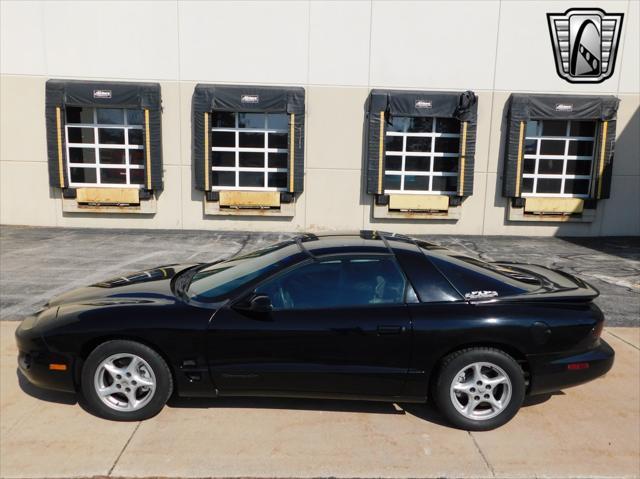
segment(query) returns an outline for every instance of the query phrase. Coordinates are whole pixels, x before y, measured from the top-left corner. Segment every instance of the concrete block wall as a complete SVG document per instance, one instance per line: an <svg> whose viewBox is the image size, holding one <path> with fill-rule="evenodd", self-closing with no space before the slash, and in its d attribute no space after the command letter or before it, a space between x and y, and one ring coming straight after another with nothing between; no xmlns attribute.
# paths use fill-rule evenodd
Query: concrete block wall
<svg viewBox="0 0 640 479"><path fill-rule="evenodd" d="M638 0L597 2L587 1L342 1L246 1L80 2L0 1L0 223L52 226L284 231L375 228L408 233L543 235L640 235L640 4ZM163 100L164 189L159 196L156 215L136 215L63 213L59 190L48 187L44 113L44 87L48 78L160 82ZM294 218L204 216L201 192L194 190L191 160L191 96L197 82L304 86L307 95L305 189L298 199ZM474 194L464 202L460 220L374 220L370 197L364 193L363 158L364 103L372 88L405 88L429 90L474 90L479 98ZM600 201L593 223L520 223L506 221L506 199L501 196L502 181L503 117L507 100L511 92L612 94L621 99L611 199ZM574 85L556 75L546 20L547 12L562 12L571 7L597 7L626 14L614 76L600 84Z"/></svg>

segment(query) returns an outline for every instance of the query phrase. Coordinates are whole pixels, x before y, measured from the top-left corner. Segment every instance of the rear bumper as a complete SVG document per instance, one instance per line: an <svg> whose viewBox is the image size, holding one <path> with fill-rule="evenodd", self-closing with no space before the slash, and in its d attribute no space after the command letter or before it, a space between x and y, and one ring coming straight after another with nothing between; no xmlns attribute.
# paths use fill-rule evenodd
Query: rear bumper
<svg viewBox="0 0 640 479"><path fill-rule="evenodd" d="M73 357L51 351L33 326L33 322L28 317L16 330L15 335L18 351L18 369L31 384L40 388L68 392L75 392L74 369ZM67 366L65 370L51 368L51 364Z"/></svg>
<svg viewBox="0 0 640 479"><path fill-rule="evenodd" d="M568 355L564 354L542 355L536 355L529 357L529 361L531 369L531 376L529 392L531 395L548 393L589 382L607 373L614 364L615 351L605 341L601 340L599 346L593 349L583 353ZM575 363L588 364L587 368L571 370L567 367Z"/></svg>

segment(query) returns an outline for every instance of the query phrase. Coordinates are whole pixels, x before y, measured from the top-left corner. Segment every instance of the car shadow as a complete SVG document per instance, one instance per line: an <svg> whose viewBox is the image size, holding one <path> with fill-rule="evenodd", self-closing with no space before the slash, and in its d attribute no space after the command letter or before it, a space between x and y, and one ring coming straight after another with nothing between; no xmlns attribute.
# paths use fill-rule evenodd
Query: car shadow
<svg viewBox="0 0 640 479"><path fill-rule="evenodd" d="M40 388L30 383L26 377L22 373L19 369L16 369L16 373L20 389L26 394L34 398L44 401L70 405L74 405L78 403L78 399L76 393L71 393L49 390Z"/></svg>

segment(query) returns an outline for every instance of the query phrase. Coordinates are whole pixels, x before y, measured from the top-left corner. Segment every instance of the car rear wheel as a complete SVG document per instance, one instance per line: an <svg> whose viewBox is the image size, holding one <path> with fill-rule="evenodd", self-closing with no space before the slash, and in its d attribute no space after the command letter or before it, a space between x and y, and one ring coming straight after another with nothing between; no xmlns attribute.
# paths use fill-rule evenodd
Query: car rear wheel
<svg viewBox="0 0 640 479"><path fill-rule="evenodd" d="M525 390L524 374L519 364L510 356L504 352L494 348L478 347L461 350L451 354L444 359L434 388L435 401L442 414L455 426L467 430L478 431L494 429L508 422L518 411L524 398Z"/></svg>
<svg viewBox="0 0 640 479"><path fill-rule="evenodd" d="M126 340L113 340L101 344L89 355L82 369L81 387L84 398L90 409L99 416L112 420L131 421L146 419L155 415L163 408L173 389L172 378L169 368L161 356L152 349L140 343Z"/></svg>

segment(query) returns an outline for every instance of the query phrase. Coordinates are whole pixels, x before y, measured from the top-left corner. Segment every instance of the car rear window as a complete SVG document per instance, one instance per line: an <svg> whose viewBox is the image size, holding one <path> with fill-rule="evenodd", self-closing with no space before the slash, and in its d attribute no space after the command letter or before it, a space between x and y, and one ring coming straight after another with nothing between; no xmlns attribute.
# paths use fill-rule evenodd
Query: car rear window
<svg viewBox="0 0 640 479"><path fill-rule="evenodd" d="M460 293L467 299L493 297L512 296L538 290L541 282L536 278L519 271L506 267L484 262L476 259L454 253L448 254L441 253L435 254L431 253L428 257L433 263L449 280Z"/></svg>

